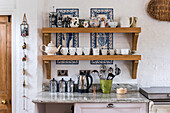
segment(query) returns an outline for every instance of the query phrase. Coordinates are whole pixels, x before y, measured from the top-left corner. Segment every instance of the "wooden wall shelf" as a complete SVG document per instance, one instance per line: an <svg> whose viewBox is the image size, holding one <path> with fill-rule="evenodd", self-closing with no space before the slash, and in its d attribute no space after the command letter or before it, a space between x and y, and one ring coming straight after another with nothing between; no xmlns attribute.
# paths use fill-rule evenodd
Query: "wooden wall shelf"
<svg viewBox="0 0 170 113"><path fill-rule="evenodd" d="M141 32L141 28L139 27L135 27L137 28L44 28L42 29L42 33L48 33L46 34L51 33L139 33Z"/></svg>
<svg viewBox="0 0 170 113"><path fill-rule="evenodd" d="M127 60L125 61L131 60L129 61L134 60L141 60L141 55L43 55L43 60Z"/></svg>
<svg viewBox="0 0 170 113"><path fill-rule="evenodd" d="M44 28L42 29L44 45L45 43L46 45L50 42L51 38L51 33L131 33L132 35L132 50L135 51L137 50L137 45L139 34L140 32L141 34L141 28L139 27L135 27L137 28ZM78 56L74 55L76 56L53 55L51 56L43 55L43 58L46 68L47 79L51 79L51 61L54 60L120 60L133 61L133 71L132 78L135 79L136 79L137 73L137 69L139 61L140 59L141 61L141 55L110 55L106 56L102 55L95 56L91 55L85 56L84 55Z"/></svg>

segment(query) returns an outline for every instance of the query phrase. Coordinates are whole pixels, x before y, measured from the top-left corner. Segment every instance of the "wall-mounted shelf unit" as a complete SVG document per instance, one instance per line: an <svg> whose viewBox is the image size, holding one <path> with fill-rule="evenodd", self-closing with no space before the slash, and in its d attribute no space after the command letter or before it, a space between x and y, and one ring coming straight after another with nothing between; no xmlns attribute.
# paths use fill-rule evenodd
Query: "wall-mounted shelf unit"
<svg viewBox="0 0 170 113"><path fill-rule="evenodd" d="M120 60L133 61L133 71L132 78L135 79L136 79L138 63L140 59L141 61L141 55L100 55L96 56L92 55L76 55L72 56L66 55L43 55L43 59L46 66L47 79L51 79L51 61L54 60ZM132 36L133 40L132 46L132 50L136 51L137 49L137 44L139 33L141 32L141 28L139 27L135 28L43 28L42 30L44 41L45 44L47 45L51 40L51 33L130 33L134 36Z"/></svg>

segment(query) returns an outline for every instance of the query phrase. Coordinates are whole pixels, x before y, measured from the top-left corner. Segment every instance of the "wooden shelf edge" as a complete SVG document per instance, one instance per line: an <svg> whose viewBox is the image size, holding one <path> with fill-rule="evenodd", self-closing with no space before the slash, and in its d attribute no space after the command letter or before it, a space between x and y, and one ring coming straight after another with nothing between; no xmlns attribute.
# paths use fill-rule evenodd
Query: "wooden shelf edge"
<svg viewBox="0 0 170 113"><path fill-rule="evenodd" d="M132 61L141 60L141 55L43 55L43 60L46 61L51 60L49 61L54 60L123 60Z"/></svg>
<svg viewBox="0 0 170 113"><path fill-rule="evenodd" d="M132 73L133 71L132 75L132 79L136 79L137 77L137 71L139 62L140 61L137 60L133 61L132 67L133 65L132 70L133 68Z"/></svg>
<svg viewBox="0 0 170 113"><path fill-rule="evenodd" d="M141 33L141 27L136 27L134 28L42 28L42 33L46 34L51 33Z"/></svg>

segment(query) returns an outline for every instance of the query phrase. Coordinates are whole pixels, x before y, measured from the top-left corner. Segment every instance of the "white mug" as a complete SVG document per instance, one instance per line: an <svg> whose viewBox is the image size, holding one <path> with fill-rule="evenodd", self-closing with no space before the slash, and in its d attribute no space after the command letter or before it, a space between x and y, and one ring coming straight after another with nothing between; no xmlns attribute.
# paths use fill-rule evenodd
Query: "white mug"
<svg viewBox="0 0 170 113"><path fill-rule="evenodd" d="M109 49L110 55L115 55L115 50L114 49L110 49L110 51Z"/></svg>
<svg viewBox="0 0 170 113"><path fill-rule="evenodd" d="M131 21L131 23L130 23L130 17L122 17L120 18L120 27L130 27L133 24L133 20ZM133 19L133 18L132 18Z"/></svg>
<svg viewBox="0 0 170 113"><path fill-rule="evenodd" d="M89 55L90 53L90 48L84 48L83 51L85 55Z"/></svg>
<svg viewBox="0 0 170 113"><path fill-rule="evenodd" d="M70 47L69 50L70 55L75 55L76 51L76 48L72 47Z"/></svg>
<svg viewBox="0 0 170 113"><path fill-rule="evenodd" d="M82 55L82 48L77 48L77 52L76 50L77 55Z"/></svg>
<svg viewBox="0 0 170 113"><path fill-rule="evenodd" d="M100 25L100 27L105 28L105 22L103 20Z"/></svg>
<svg viewBox="0 0 170 113"><path fill-rule="evenodd" d="M100 49L98 48L93 48L93 55L99 55L99 53Z"/></svg>
<svg viewBox="0 0 170 113"><path fill-rule="evenodd" d="M62 47L60 51L63 55L67 55L68 53L68 48L66 47Z"/></svg>
<svg viewBox="0 0 170 113"><path fill-rule="evenodd" d="M120 55L121 53L121 49L116 49L115 51L116 55Z"/></svg>
<svg viewBox="0 0 170 113"><path fill-rule="evenodd" d="M130 53L130 49L121 49L121 54L124 55L129 55Z"/></svg>
<svg viewBox="0 0 170 113"><path fill-rule="evenodd" d="M107 55L108 51L107 49L102 49L101 53L102 51L102 55Z"/></svg>

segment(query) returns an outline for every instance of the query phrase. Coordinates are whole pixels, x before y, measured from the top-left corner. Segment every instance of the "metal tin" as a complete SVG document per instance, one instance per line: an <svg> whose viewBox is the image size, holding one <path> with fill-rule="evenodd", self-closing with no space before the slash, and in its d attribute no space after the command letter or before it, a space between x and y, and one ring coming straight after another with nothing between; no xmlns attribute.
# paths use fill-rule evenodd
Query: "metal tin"
<svg viewBox="0 0 170 113"><path fill-rule="evenodd" d="M57 92L57 82L54 77L50 82L50 92L55 93L53 92Z"/></svg>
<svg viewBox="0 0 170 113"><path fill-rule="evenodd" d="M53 28L57 27L56 25L57 19L57 15L59 15L55 12L50 12L49 15L49 27Z"/></svg>
<svg viewBox="0 0 170 113"><path fill-rule="evenodd" d="M74 82L70 77L70 80L68 80L67 85L67 92L69 93L73 93L74 91Z"/></svg>
<svg viewBox="0 0 170 113"><path fill-rule="evenodd" d="M61 93L65 93L66 87L66 83L64 79L62 78L59 82L59 92Z"/></svg>

